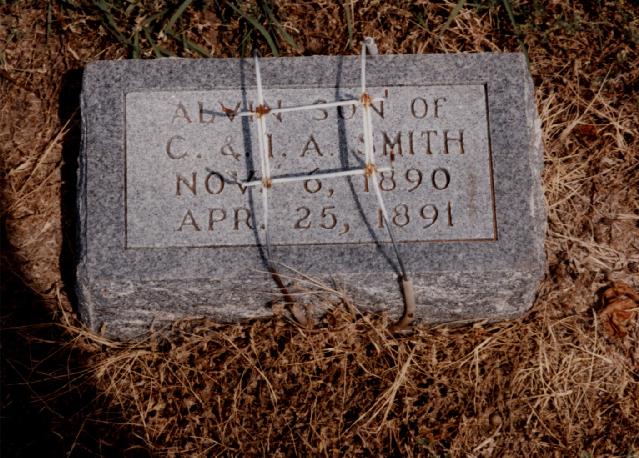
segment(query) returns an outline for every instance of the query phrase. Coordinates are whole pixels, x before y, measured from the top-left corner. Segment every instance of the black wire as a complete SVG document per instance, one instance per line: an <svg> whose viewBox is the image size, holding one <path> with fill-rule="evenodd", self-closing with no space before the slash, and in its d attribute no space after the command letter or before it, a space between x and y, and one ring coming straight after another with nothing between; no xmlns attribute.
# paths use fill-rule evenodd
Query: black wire
<svg viewBox="0 0 639 458"><path fill-rule="evenodd" d="M403 280L408 280L407 274L396 243L395 241L394 234L388 220L384 214L383 217L388 233L390 237L393 248L397 258Z"/></svg>

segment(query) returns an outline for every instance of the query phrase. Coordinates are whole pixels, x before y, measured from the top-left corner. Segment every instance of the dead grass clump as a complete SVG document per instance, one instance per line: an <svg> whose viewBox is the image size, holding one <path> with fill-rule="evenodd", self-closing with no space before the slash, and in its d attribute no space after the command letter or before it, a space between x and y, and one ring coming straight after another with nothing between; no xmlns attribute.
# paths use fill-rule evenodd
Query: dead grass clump
<svg viewBox="0 0 639 458"><path fill-rule="evenodd" d="M8 455L100 455L153 453L159 455L340 455L571 456L631 456L639 454L639 327L635 308L626 308L639 286L639 11L633 2L502 1L456 7L457 2L384 2L315 0L308 2L198 2L144 1L127 3L126 9L111 1L60 0L40 3L23 0L0 6L0 129L2 244L2 450ZM75 175L80 136L78 102L81 67L94 59L107 58L211 55L217 57L247 55L256 47L263 55L354 54L363 36L373 36L381 53L515 51L526 45L546 144L544 182L549 227L546 249L550 268L533 311L521 321L459 327L417 327L411 335L395 339L386 332L387 318L353 314L340 303L313 329L298 328L280 316L271 320L222 326L205 320L176 323L170 331L135 343L116 343L82 329L72 311ZM626 295L602 293L619 282L629 285Z"/></svg>
<svg viewBox="0 0 639 458"><path fill-rule="evenodd" d="M220 326L207 321L183 322L175 326L169 336L154 336L140 346L121 349L97 361L93 371L98 387L119 405L156 453L171 455L300 455L359 456L375 454L413 456L436 454L506 456L523 452L544 456L549 451L625 454L635 450L639 417L639 366L632 367L603 336L596 316L573 316L551 321L543 314L524 322L476 325L469 329L417 328L412 336L396 339L384 331L389 324L383 317L355 317L335 307L314 330L303 329L280 318L248 325Z"/></svg>

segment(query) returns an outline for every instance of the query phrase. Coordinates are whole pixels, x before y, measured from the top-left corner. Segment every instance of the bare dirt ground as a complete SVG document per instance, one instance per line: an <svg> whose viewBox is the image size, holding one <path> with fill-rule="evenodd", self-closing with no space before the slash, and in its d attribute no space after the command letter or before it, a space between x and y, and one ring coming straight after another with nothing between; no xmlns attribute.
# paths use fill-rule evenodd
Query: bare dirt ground
<svg viewBox="0 0 639 458"><path fill-rule="evenodd" d="M0 0L0 139L2 175L2 298L1 435L3 456L185 455L280 456L639 456L639 41L639 5L630 1L571 2L567 0L490 1L477 5L464 2L288 1L254 2L69 0L7 2ZM178 322L169 333L126 345L82 329L73 309L74 192L79 140L79 94L82 66L95 59L172 56L246 56L256 46L264 55L355 54L363 36L374 36L382 53L513 51L527 49L543 126L545 150L544 184L549 216L547 244L548 271L534 308L520 320L455 327L418 325L410 336L394 337L387 332L388 318L352 313L354 304L335 304L331 312L311 329L299 327L282 315L268 320L226 326L203 320Z"/></svg>

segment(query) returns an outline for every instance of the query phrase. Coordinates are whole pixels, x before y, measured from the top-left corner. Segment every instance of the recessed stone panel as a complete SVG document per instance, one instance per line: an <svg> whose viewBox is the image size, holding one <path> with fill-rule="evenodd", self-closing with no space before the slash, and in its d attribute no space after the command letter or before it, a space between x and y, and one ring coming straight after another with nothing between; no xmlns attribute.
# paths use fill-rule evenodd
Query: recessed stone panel
<svg viewBox="0 0 639 458"><path fill-rule="evenodd" d="M127 247L222 246L259 244L253 228L262 226L262 204L253 202L258 192L236 182L261 179L254 119L237 115L252 108L255 91L221 90L204 92L134 92L126 95ZM445 86L393 86L368 88L384 100L373 103L374 149L380 166L392 169L381 174L380 186L387 201L397 241L494 240L496 236L486 93L483 85L454 85ZM275 186L269 206L273 217L271 242L276 245L389 242L371 185L364 176L352 178L313 180ZM361 168L364 157L361 112L356 106L283 113L269 116L267 123L272 177L281 177ZM357 98L358 89L267 89L268 102L274 107L299 106L325 101Z"/></svg>

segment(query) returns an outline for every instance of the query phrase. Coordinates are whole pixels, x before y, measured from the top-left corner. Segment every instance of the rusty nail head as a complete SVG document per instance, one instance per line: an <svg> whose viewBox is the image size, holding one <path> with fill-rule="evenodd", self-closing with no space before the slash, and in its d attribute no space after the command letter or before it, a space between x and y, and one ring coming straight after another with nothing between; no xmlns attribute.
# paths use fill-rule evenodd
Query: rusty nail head
<svg viewBox="0 0 639 458"><path fill-rule="evenodd" d="M365 177L366 176L372 176L376 169L375 165L374 165L370 163L366 163L364 170Z"/></svg>
<svg viewBox="0 0 639 458"><path fill-rule="evenodd" d="M263 104L256 106L255 113L256 113L258 117L260 117L269 113L271 110L267 105Z"/></svg>

